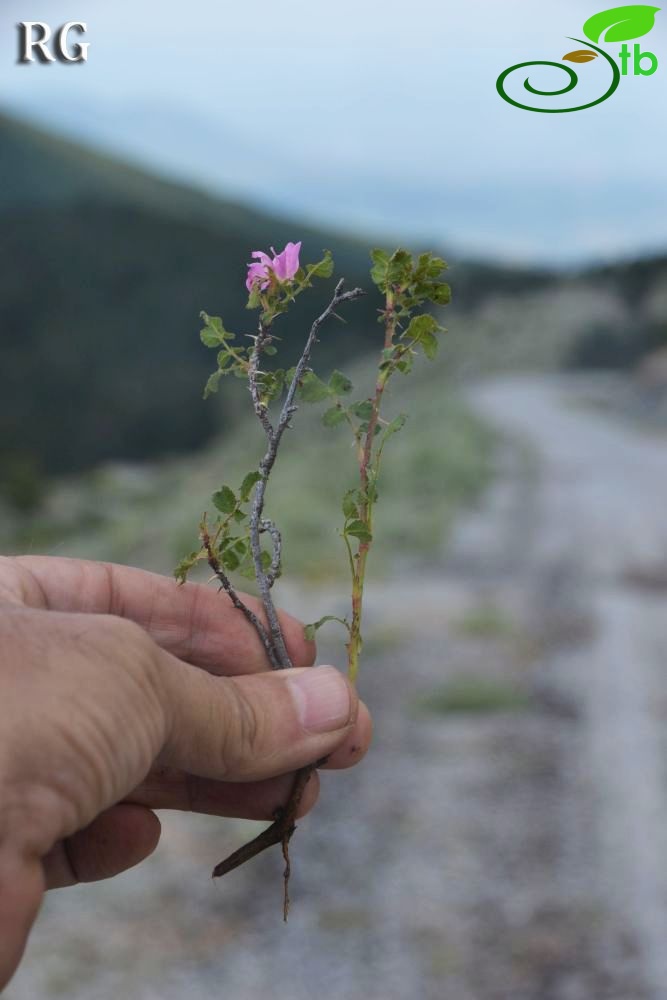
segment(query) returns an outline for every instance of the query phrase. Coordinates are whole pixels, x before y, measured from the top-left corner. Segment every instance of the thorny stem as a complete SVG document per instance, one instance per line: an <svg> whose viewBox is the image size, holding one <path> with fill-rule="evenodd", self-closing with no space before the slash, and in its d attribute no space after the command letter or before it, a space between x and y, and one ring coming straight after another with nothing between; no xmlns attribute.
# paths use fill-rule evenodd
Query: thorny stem
<svg viewBox="0 0 667 1000"><path fill-rule="evenodd" d="M297 409L295 401L298 388L309 366L311 356L320 328L341 304L361 297L364 293L360 287L344 293L342 279L337 285L331 302L313 323L300 359L296 367L275 427L271 424L267 406L262 400L259 380L262 349L271 338L271 325L261 321L249 359L248 379L254 410L267 438L267 450L259 466L260 478L255 487L250 519L250 539L255 575L269 626L269 632L236 595L212 553L210 541L206 545L210 564L227 593L256 629L263 643L273 669L284 669L292 666L271 593L271 589L280 572L282 544L279 531L273 523L263 518L266 490L269 478L274 466L283 435ZM285 806L276 811L273 824L252 841L232 854L214 869L213 877L219 877L231 871L275 844L281 844L285 864L284 879L284 921L288 919L289 905L288 889L290 874L289 842L296 828L295 818L307 784L313 772L325 762L327 758L297 770L290 796ZM265 570L262 561L261 536L266 531L272 536L273 554L270 568Z"/></svg>
<svg viewBox="0 0 667 1000"><path fill-rule="evenodd" d="M363 442L360 448L359 464L361 491L364 498L360 507L360 519L366 526L372 537L374 497L369 493L369 488L374 489L377 470L372 468L373 448L377 427L379 422L382 399L391 369L380 369L372 402L372 410ZM348 674L352 683L356 682L362 645L361 625L364 587L368 556L372 541L360 541L358 550L352 561L352 614L350 626L350 637L348 645ZM393 294L390 290L386 296L385 323L385 335L384 350L392 349L397 323Z"/></svg>
<svg viewBox="0 0 667 1000"><path fill-rule="evenodd" d="M268 621L274 656L279 665L276 669L292 667L270 590L278 573L272 568L267 573L263 567L261 546L262 520L267 484L275 462L284 432L290 425L290 421L297 409L295 398L299 385L308 368L312 351L320 328L341 303L354 300L364 294L359 288L343 293L343 279L336 287L333 299L319 317L313 322L303 351L290 384L275 429L269 420L266 404L262 401L258 377L262 350L271 336L271 326L260 321L259 332L255 338L249 365L248 379L254 410L267 436L267 450L259 466L260 479L255 487L250 520L250 539L255 575Z"/></svg>
<svg viewBox="0 0 667 1000"><path fill-rule="evenodd" d="M205 521L203 523L201 533L202 543L207 553L208 563L220 583L222 588L229 596L235 608L241 611L249 622L255 628L273 666L274 662L274 652L268 635L262 623L252 611L239 597L225 573L214 551Z"/></svg>

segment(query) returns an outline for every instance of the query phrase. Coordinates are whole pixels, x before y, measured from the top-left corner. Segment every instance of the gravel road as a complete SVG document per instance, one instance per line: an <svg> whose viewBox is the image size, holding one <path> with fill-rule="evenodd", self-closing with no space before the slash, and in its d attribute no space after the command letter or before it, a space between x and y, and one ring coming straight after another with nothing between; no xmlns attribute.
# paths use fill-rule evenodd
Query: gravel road
<svg viewBox="0 0 667 1000"><path fill-rule="evenodd" d="M615 424L582 405L578 383L527 377L490 382L471 391L473 406L509 436L499 450L496 483L480 506L462 521L452 547L433 554L428 567L407 567L394 580L375 583L370 596L362 694L373 707L378 735L369 759L351 773L324 776L322 798L315 812L302 823L294 843L293 911L287 928L281 922L280 859L271 855L215 884L207 877L215 861L247 836L249 826L182 815L164 816L164 841L151 861L113 882L50 894L21 971L5 994L8 1000L110 1000L120 996L146 1000L258 1000L276 992L289 1000L611 1000L667 999L667 832L663 721L667 708L667 618L662 612L667 580L667 441ZM462 686L496 692L481 712L458 712L440 696ZM284 593L283 601L310 619L333 607L336 593ZM333 647L322 650L322 660L337 656Z"/></svg>

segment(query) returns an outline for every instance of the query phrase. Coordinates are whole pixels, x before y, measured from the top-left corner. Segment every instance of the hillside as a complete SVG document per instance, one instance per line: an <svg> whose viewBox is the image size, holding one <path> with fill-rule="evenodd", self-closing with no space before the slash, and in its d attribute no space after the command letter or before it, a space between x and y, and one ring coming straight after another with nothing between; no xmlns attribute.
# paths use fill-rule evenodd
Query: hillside
<svg viewBox="0 0 667 1000"><path fill-rule="evenodd" d="M209 353L198 341L198 312L222 313L231 329L248 330L248 315L244 309L244 263L254 248L303 238L305 258L315 259L325 246L335 253L338 274L367 287L367 249L374 242L310 228L174 184L0 115L0 490L11 491L21 506L37 496L42 476L84 470L109 459L140 460L184 453L200 446L234 419L235 402L202 402L200 389L212 365ZM485 368L577 364L626 365L662 341L667 297L667 259L661 258L573 275L454 260L451 276L455 297L450 317L452 370L465 373ZM374 334L377 302L369 295L319 348L319 366L331 366L367 349ZM282 332L286 341L299 336L319 304L311 295Z"/></svg>
<svg viewBox="0 0 667 1000"><path fill-rule="evenodd" d="M335 253L338 273L355 283L367 283L367 249L372 244L276 218L155 177L0 115L0 432L3 479L82 470L108 458L139 459L186 451L203 443L230 415L202 402L201 389L212 360L197 339L199 310L223 314L230 328L247 329L248 314L244 312L244 264L251 249L303 238L305 257L315 260L325 246ZM476 281L477 268L463 268L456 275L459 304L501 288L532 285L536 276L489 268L481 269L481 282ZM335 357L360 351L375 331L375 303L370 297L356 307L348 325L337 329ZM318 303L311 297L307 315L295 309L293 329L312 315ZM319 358L331 362L333 351L324 342Z"/></svg>

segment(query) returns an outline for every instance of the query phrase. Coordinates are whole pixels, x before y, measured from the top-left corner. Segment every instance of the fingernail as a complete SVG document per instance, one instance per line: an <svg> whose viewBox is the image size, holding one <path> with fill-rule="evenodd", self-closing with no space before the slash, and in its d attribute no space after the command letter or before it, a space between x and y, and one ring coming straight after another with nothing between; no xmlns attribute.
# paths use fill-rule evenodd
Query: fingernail
<svg viewBox="0 0 667 1000"><path fill-rule="evenodd" d="M299 719L304 729L314 733L324 733L336 731L348 724L351 714L351 703L350 690L342 674L334 667L323 666L305 669L287 679L296 706Z"/></svg>

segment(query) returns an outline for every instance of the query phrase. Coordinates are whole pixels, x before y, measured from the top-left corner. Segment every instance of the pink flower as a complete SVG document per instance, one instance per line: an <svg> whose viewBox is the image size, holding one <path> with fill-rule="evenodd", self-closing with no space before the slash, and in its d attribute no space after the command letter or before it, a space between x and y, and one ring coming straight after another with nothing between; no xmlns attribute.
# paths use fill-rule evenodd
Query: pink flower
<svg viewBox="0 0 667 1000"><path fill-rule="evenodd" d="M281 253L276 256L275 249L271 248L274 255L272 267L276 276L279 281L291 281L294 277L299 269L299 256L302 244L289 242Z"/></svg>
<svg viewBox="0 0 667 1000"><path fill-rule="evenodd" d="M253 291L254 287L258 282L262 291L269 287L272 271L279 282L292 281L299 268L299 256L302 244L301 242L295 243L289 242L280 254L276 254L275 248L271 247L272 257L261 251L254 251L251 255L254 262L249 264L246 285L249 292Z"/></svg>

